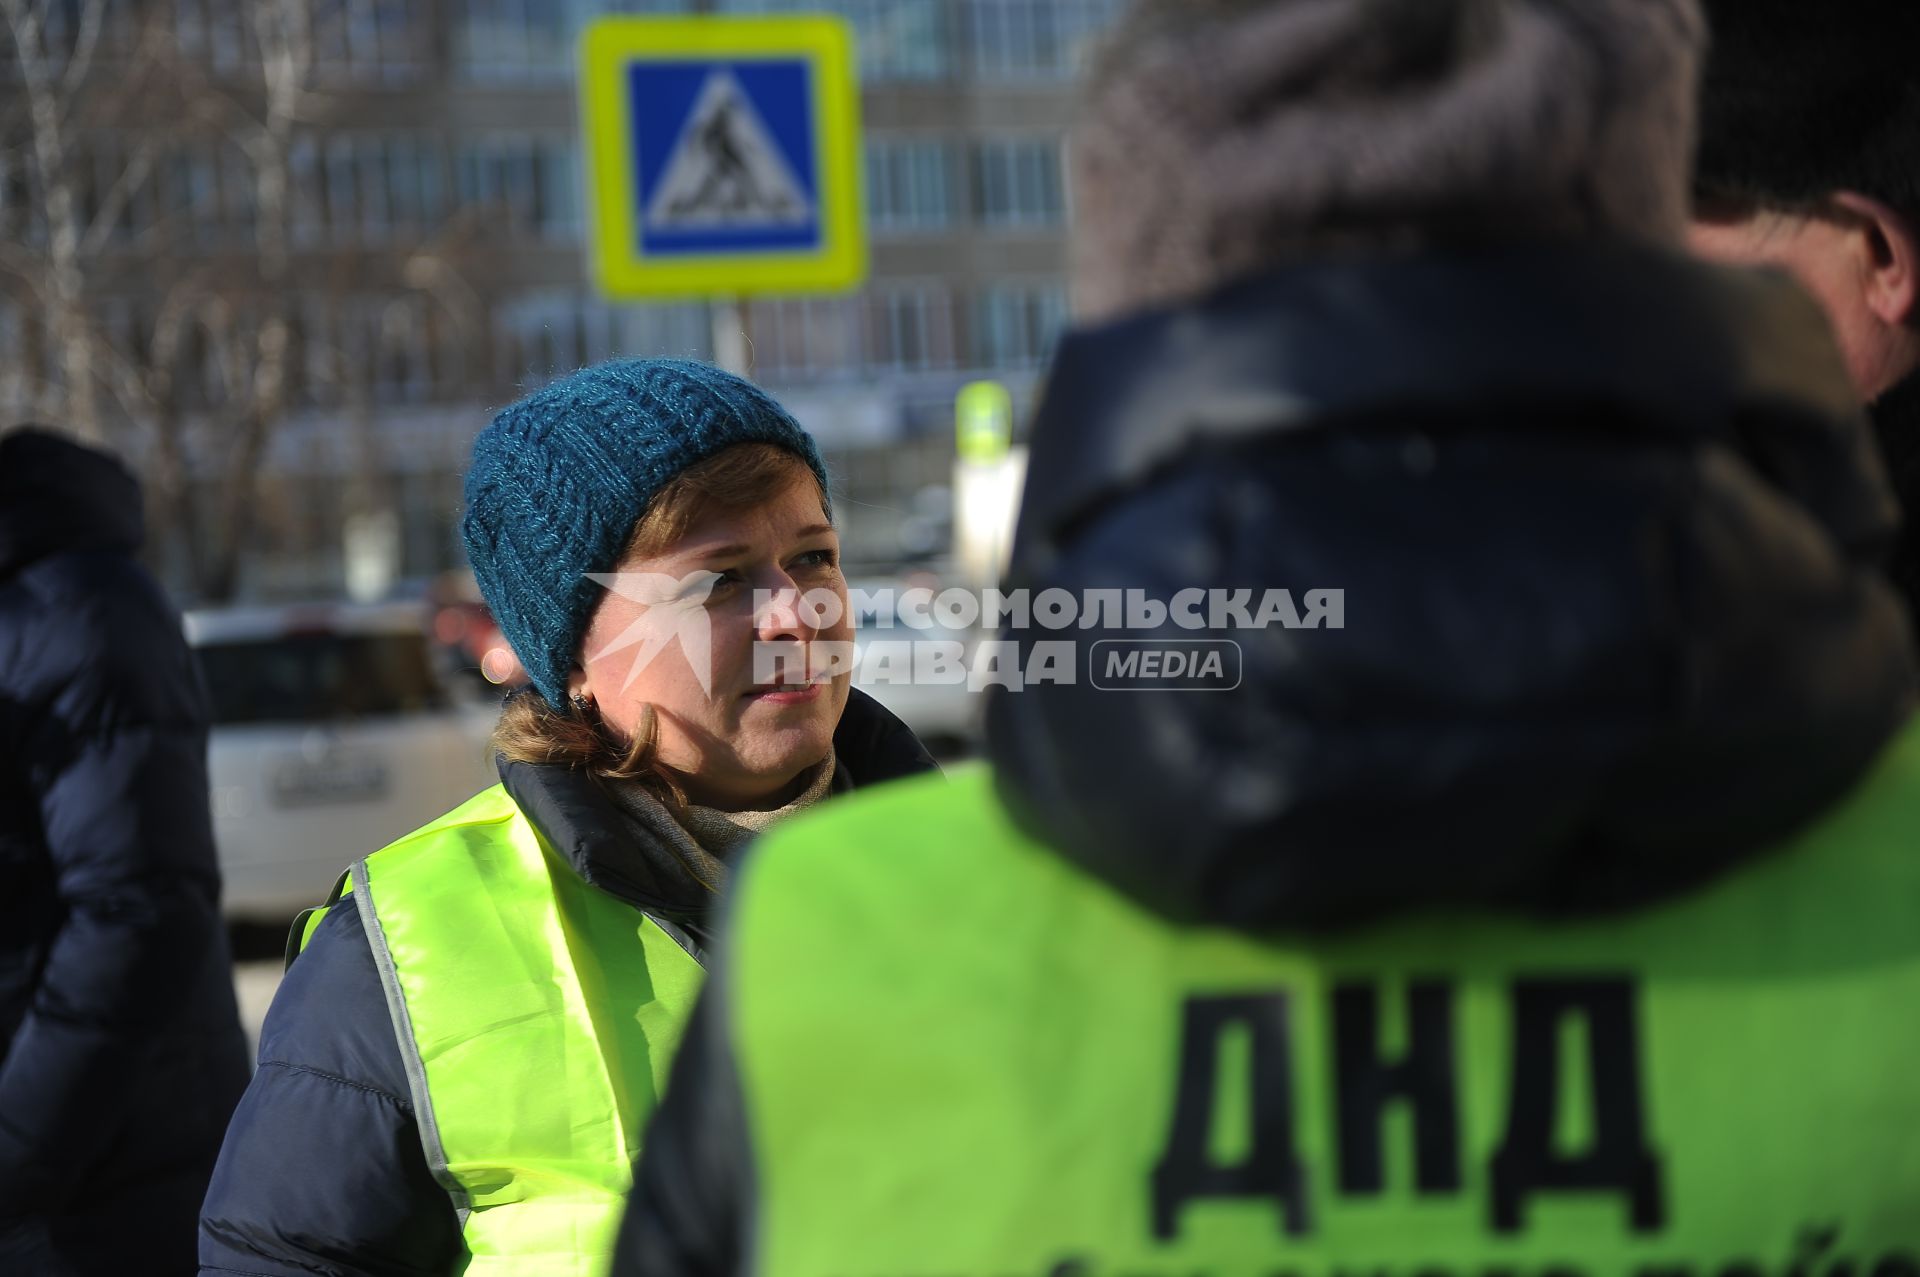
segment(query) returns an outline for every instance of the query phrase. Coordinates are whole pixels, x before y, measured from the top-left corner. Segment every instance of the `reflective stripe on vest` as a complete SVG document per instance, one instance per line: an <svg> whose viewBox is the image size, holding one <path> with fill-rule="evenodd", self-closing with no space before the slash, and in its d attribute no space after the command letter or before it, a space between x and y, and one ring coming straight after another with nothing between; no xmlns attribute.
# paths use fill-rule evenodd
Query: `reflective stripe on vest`
<svg viewBox="0 0 1920 1277"><path fill-rule="evenodd" d="M586 1277L606 1269L644 1123L656 1104L704 974L696 961L645 914L592 887L543 842L501 787L495 787L413 835L354 865L348 900L358 908L378 966L406 1066L417 1122L429 1164L461 1215L468 1276Z"/></svg>
<svg viewBox="0 0 1920 1277"><path fill-rule="evenodd" d="M1909 730L1819 826L1700 892L1621 918L1549 925L1487 918L1421 921L1346 936L1272 939L1170 924L1030 841L1005 815L983 770L859 795L767 837L737 886L726 1005L756 1157L755 1272L799 1277L1920 1277L1920 733Z"/></svg>

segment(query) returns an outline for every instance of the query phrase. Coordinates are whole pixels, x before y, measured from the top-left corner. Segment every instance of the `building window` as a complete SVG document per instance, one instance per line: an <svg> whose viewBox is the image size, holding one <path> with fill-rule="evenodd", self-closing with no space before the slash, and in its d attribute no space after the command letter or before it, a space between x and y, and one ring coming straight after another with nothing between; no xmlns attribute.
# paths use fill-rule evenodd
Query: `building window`
<svg viewBox="0 0 1920 1277"><path fill-rule="evenodd" d="M570 296L530 296L517 299L499 308L495 313L497 377L522 393L582 366L580 331L580 300Z"/></svg>
<svg viewBox="0 0 1920 1277"><path fill-rule="evenodd" d="M1121 9L1121 0L968 0L968 29L975 75L988 80L1061 79L1077 76L1085 66L1088 53L1099 36L1113 23Z"/></svg>
<svg viewBox="0 0 1920 1277"><path fill-rule="evenodd" d="M456 72L465 78L481 81L548 80L564 78L570 63L570 39L575 30L570 6L549 0L457 0L452 6L453 61Z"/></svg>
<svg viewBox="0 0 1920 1277"><path fill-rule="evenodd" d="M0 237L35 247L43 246L47 239L46 210L38 182L34 180L30 162L20 151L0 149Z"/></svg>
<svg viewBox="0 0 1920 1277"><path fill-rule="evenodd" d="M425 7L407 0L316 0L309 9L310 31L318 80L369 82L405 82L420 76L426 62L427 14Z"/></svg>
<svg viewBox="0 0 1920 1277"><path fill-rule="evenodd" d="M649 357L670 357L705 360L712 356L712 324L709 310L704 304L671 304L638 304L613 307L618 344L614 354Z"/></svg>
<svg viewBox="0 0 1920 1277"><path fill-rule="evenodd" d="M777 380L815 380L851 376L860 370L862 362L862 310L859 302L851 298L816 298L754 302L750 308L748 326L755 377Z"/></svg>
<svg viewBox="0 0 1920 1277"><path fill-rule="evenodd" d="M866 364L869 368L899 371L924 371L946 369L956 366L951 295L939 284L874 291L866 297Z"/></svg>
<svg viewBox="0 0 1920 1277"><path fill-rule="evenodd" d="M342 136L329 139L326 145L326 158L324 172L328 221L335 244L351 244L358 240L362 223L359 210L360 204L358 193L360 169L355 156L352 138Z"/></svg>
<svg viewBox="0 0 1920 1277"><path fill-rule="evenodd" d="M981 223L991 227L1051 227L1061 225L1065 213L1059 144L1054 139L982 142L973 151L974 208Z"/></svg>
<svg viewBox="0 0 1920 1277"><path fill-rule="evenodd" d="M952 146L939 141L903 141L871 140L866 147L868 211L871 229L878 233L938 230L949 225L951 218L951 196Z"/></svg>
<svg viewBox="0 0 1920 1277"><path fill-rule="evenodd" d="M805 375L810 371L807 365L804 334L805 300L786 301L754 301L746 309L746 325L749 341L752 375L761 378L786 379Z"/></svg>
<svg viewBox="0 0 1920 1277"><path fill-rule="evenodd" d="M298 344L290 347L290 365L296 358L300 363L297 371L291 371L289 390L294 402L304 405L327 407L341 402L338 352L334 335L333 309L318 298L309 296L301 298L294 310L292 332L298 339Z"/></svg>
<svg viewBox="0 0 1920 1277"><path fill-rule="evenodd" d="M180 231L178 238L206 247L248 238L254 233L258 174L249 158L236 142L187 142L158 158L154 177L159 218L171 230Z"/></svg>
<svg viewBox="0 0 1920 1277"><path fill-rule="evenodd" d="M101 133L90 136L85 142L84 163L75 166L74 179L75 214L80 234L125 244L154 231L159 219L153 152L138 140L125 135Z"/></svg>
<svg viewBox="0 0 1920 1277"><path fill-rule="evenodd" d="M1035 367L1045 362L1066 322L1067 305L1064 289L1056 284L1005 284L987 287L974 295L971 318L973 360L982 369Z"/></svg>
<svg viewBox="0 0 1920 1277"><path fill-rule="evenodd" d="M454 548L460 543L456 532L464 506L462 473L455 471L429 470L398 473L394 478L397 490L396 501L402 524L402 575L422 579L463 565L463 558Z"/></svg>
<svg viewBox="0 0 1920 1277"><path fill-rule="evenodd" d="M617 355L662 356L703 359L709 356L711 328L704 305L614 306L570 292L525 294L498 307L494 314L495 374L500 384L524 392L577 369Z"/></svg>
<svg viewBox="0 0 1920 1277"><path fill-rule="evenodd" d="M579 161L577 143L573 138L496 135L468 141L461 150L459 166L459 199L462 206L479 209L511 238L544 238L557 242L576 242L580 235Z"/></svg>
<svg viewBox="0 0 1920 1277"><path fill-rule="evenodd" d="M374 300L367 307L367 327L373 350L372 400L382 405L423 403L431 393L430 331L425 320L426 302L417 296Z"/></svg>
<svg viewBox="0 0 1920 1277"><path fill-rule="evenodd" d="M304 135L291 139L288 151L288 226L291 242L296 249L309 249L319 246L324 240L327 219L321 173L321 159L318 141L311 136Z"/></svg>
<svg viewBox="0 0 1920 1277"><path fill-rule="evenodd" d="M287 307L283 315L287 328L287 342L283 365L284 391L288 405L303 406L311 401L311 389L307 381L310 355L308 336L305 331L306 308L297 302ZM147 348L151 347L152 321L148 321L144 334Z"/></svg>
<svg viewBox="0 0 1920 1277"><path fill-rule="evenodd" d="M218 147L218 154L223 222L231 239L251 240L256 227L258 173L250 158L237 142L231 141Z"/></svg>
<svg viewBox="0 0 1920 1277"><path fill-rule="evenodd" d="M344 143L355 171L354 185L358 188L360 212L359 241L370 245L384 244L389 237L392 221L391 192L383 148L378 139L349 138L336 140Z"/></svg>
<svg viewBox="0 0 1920 1277"><path fill-rule="evenodd" d="M434 302L419 294L391 296L301 297L289 313L290 362L287 370L289 398L296 404L326 408L413 405L439 398L470 397L476 388L467 383L465 360L459 348L460 325L451 324Z"/></svg>
<svg viewBox="0 0 1920 1277"><path fill-rule="evenodd" d="M458 313L435 303L426 308L424 316L426 330L425 349L429 364L429 377L435 399L462 399L474 394L476 386L470 379L476 315Z"/></svg>
<svg viewBox="0 0 1920 1277"><path fill-rule="evenodd" d="M932 80L949 76L953 63L942 0L719 0L715 7L718 11L742 13L831 12L846 17L856 30L861 77L870 82L897 80Z"/></svg>
<svg viewBox="0 0 1920 1277"><path fill-rule="evenodd" d="M174 33L179 49L187 58L205 62L222 71L234 70L240 63L240 37L238 15L219 0L174 0Z"/></svg>
<svg viewBox="0 0 1920 1277"><path fill-rule="evenodd" d="M601 13L672 14L694 12L693 0L452 0L448 3L453 67L457 76L472 81L501 83L565 81L572 73L575 44L582 22Z"/></svg>
<svg viewBox="0 0 1920 1277"><path fill-rule="evenodd" d="M325 235L338 245L378 245L428 234L440 224L447 210L439 144L432 136L397 134L337 134L320 141L307 135L293 139L288 156L289 233L297 247L315 247Z"/></svg>
<svg viewBox="0 0 1920 1277"><path fill-rule="evenodd" d="M98 25L91 34L92 44L91 55L96 59L120 57L130 51L143 16L133 10L132 0L37 0L24 8L39 20L39 55L45 69L58 72L69 64L88 35L86 27L90 9L98 9ZM15 49L10 46L0 74L12 78L21 73Z"/></svg>

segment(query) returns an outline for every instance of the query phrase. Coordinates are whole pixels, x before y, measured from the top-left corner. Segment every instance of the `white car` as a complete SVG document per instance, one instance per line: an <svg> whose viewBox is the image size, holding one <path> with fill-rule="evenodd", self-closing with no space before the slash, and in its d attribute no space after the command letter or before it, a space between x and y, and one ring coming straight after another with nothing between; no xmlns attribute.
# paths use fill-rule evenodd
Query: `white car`
<svg viewBox="0 0 1920 1277"><path fill-rule="evenodd" d="M214 709L209 762L214 829L224 881L225 910L230 917L281 923L306 906L321 903L347 864L432 820L497 781L484 735L492 717L455 701L437 668L422 606L395 604L230 609L187 613L185 629L202 665Z"/></svg>
<svg viewBox="0 0 1920 1277"><path fill-rule="evenodd" d="M937 758L956 761L977 752L982 731L983 693L969 690L964 672L971 664L979 636L974 630L959 630L933 623L913 625L899 611L906 591L918 587L920 604L928 604L938 587L928 582L881 580L850 583L862 592L855 596L855 632L856 666L853 683L906 723ZM958 659L958 672L944 661Z"/></svg>

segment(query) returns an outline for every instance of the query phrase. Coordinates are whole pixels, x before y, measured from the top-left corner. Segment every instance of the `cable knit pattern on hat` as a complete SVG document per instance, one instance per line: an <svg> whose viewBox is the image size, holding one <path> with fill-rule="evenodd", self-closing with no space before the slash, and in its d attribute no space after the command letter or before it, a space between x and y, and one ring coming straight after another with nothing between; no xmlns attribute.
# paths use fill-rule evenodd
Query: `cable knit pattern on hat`
<svg viewBox="0 0 1920 1277"><path fill-rule="evenodd" d="M1461 243L1613 236L1678 245L1684 224L1703 24L1694 0L1145 0L1115 37L1096 75L1070 149L1075 196L1074 304L1083 320L1101 320L1194 297L1230 280L1313 253Z"/></svg>
<svg viewBox="0 0 1920 1277"><path fill-rule="evenodd" d="M826 470L814 441L777 402L753 384L705 363L663 359L619 359L577 372L534 392L499 413L477 439L466 483L462 535L480 591L534 684L553 706L565 704L568 672L576 657L601 587L586 579L589 572L611 572L648 503L675 475L733 445L758 441L784 447L803 459L827 488Z"/></svg>

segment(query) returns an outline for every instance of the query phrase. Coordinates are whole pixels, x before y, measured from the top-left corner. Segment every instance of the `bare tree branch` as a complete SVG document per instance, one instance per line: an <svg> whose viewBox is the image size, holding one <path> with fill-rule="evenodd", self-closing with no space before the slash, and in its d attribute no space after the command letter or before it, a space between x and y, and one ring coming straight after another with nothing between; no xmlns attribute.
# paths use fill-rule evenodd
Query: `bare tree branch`
<svg viewBox="0 0 1920 1277"><path fill-rule="evenodd" d="M51 271L49 300L67 393L67 425L83 438L99 443L101 434L94 391L92 344L81 314L83 283L79 261L80 249L68 141L63 131L63 101L51 82L43 52L44 30L39 9L28 0L0 0L0 13L11 34L27 100L32 129L34 163L44 201Z"/></svg>
<svg viewBox="0 0 1920 1277"><path fill-rule="evenodd" d="M78 91L90 72L101 31L106 7L106 0L87 0L81 12L79 28L74 51L67 64L61 87L61 94L70 100Z"/></svg>
<svg viewBox="0 0 1920 1277"><path fill-rule="evenodd" d="M195 57L159 6L145 6L139 37L128 45L108 25L110 0L87 0L74 28L51 31L46 0L0 0L0 56L18 63L20 84L0 99L0 154L26 178L17 222L0 231L0 295L14 300L23 325L22 358L0 361L0 402L58 417L82 432L118 431L145 465L159 542L174 548L203 598L221 599L233 591L252 546L261 469L298 394L331 388L358 429L371 430L375 380L398 346L423 340L421 314L451 317L447 329L470 337L485 306L463 277L463 260L475 253L472 218L458 214L433 233L379 254L298 255L294 248L295 146L306 129L325 126L336 103L320 83L312 0L251 0L222 15L246 42L239 65ZM225 145L217 172L199 172L196 147ZM123 151L89 150L88 139L109 131L125 139ZM245 183L251 219L229 199L233 182ZM331 313L352 318L344 332L326 320ZM48 56L49 34L68 57ZM212 181L212 205L194 194ZM354 299L379 298L369 312Z"/></svg>
<svg viewBox="0 0 1920 1277"><path fill-rule="evenodd" d="M155 145L149 140L141 142L120 172L113 185L101 200L99 208L81 243L80 252L88 256L96 254L103 248L129 204L134 193L152 172Z"/></svg>
<svg viewBox="0 0 1920 1277"><path fill-rule="evenodd" d="M37 85L44 90L44 71L40 64L42 33L40 15L33 5L17 0L6 0L0 7L0 18L4 19L13 45L16 61L21 71L23 83L31 90Z"/></svg>
<svg viewBox="0 0 1920 1277"><path fill-rule="evenodd" d="M51 300L46 291L45 259L20 245L0 240L0 271L4 271L20 281L33 293L36 304L45 309L50 309Z"/></svg>

